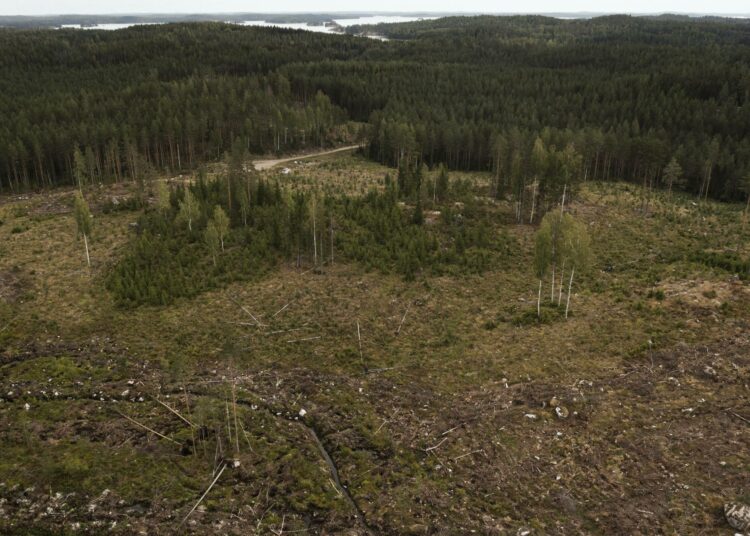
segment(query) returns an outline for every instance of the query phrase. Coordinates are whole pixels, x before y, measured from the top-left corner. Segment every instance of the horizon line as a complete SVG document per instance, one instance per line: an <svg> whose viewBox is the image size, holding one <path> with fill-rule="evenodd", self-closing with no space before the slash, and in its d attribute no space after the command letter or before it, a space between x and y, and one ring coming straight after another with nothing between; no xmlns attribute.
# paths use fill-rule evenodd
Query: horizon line
<svg viewBox="0 0 750 536"><path fill-rule="evenodd" d="M101 13L69 12L34 14L0 14L4 18L18 17L35 18L61 16L94 16L98 17L151 16L232 15L367 15L428 15L451 16L479 16L483 15L492 16L544 15L627 15L633 16L652 15L709 16L729 17L734 16L750 16L750 12L708 12L686 11L588 11L584 10L572 11L452 11L406 10L401 11L391 10L380 11L372 10L334 10L304 11L295 10L291 11L206 11L166 12L113 12Z"/></svg>

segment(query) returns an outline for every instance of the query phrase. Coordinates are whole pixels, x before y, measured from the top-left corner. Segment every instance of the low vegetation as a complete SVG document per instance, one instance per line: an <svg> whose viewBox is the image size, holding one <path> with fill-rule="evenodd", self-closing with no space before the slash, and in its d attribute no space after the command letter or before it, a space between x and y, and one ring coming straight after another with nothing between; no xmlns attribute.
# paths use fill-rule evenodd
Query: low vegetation
<svg viewBox="0 0 750 536"><path fill-rule="evenodd" d="M747 500L748 409L743 403L750 345L744 329L750 318L750 294L745 280L750 232L742 223L743 205L722 204L623 183L582 182L534 223L518 222L513 198L494 196L492 174L385 168L356 155L342 154L292 164L287 175L276 169L257 174L231 162L179 180L82 189L90 214L90 268L76 224L77 189L1 199L0 306L2 460L0 464L1 531L152 533L391 533L532 531L540 533L724 531L723 503ZM559 238L554 251L540 247ZM576 250L574 236L589 246Z"/></svg>

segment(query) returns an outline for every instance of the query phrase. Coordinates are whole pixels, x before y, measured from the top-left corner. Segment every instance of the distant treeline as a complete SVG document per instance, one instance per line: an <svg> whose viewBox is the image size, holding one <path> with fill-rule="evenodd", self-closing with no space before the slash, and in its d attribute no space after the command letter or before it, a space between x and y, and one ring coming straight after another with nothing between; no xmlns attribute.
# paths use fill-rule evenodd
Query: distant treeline
<svg viewBox="0 0 750 536"><path fill-rule="evenodd" d="M81 14L59 15L25 16L0 16L0 27L21 28L57 28L68 25L94 26L100 24L156 24L202 22L224 22L241 23L247 21L263 21L279 23L298 23L321 24L331 21L335 18L342 18L342 14L310 13L217 13L178 14L165 14L119 15L89 15ZM346 17L354 17L350 14Z"/></svg>
<svg viewBox="0 0 750 536"><path fill-rule="evenodd" d="M616 16L571 21L532 16L511 17L454 17L420 22L350 28L352 33L371 32L392 38L389 42L269 28L248 28L212 23L140 27L114 32L0 30L0 116L0 189L17 189L74 182L76 149L86 161L93 181L112 179L138 173L138 163L176 171L219 156L239 136L251 152L286 151L335 142L339 126L349 119L368 123L370 157L394 166L404 159L434 166L442 162L452 169L489 170L508 185L515 179L499 176L532 173L531 150L540 137L549 151L574 150L581 159L580 170L590 179L622 179L657 184L674 158L683 174L675 185L721 198L737 197L741 178L750 173L750 26L747 22Z"/></svg>

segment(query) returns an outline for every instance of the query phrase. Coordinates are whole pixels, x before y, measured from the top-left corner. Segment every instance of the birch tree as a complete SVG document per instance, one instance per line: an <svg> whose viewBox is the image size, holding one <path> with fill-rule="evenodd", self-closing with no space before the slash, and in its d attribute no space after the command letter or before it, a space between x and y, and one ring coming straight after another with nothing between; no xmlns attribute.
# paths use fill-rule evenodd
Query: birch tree
<svg viewBox="0 0 750 536"><path fill-rule="evenodd" d="M83 237L87 264L90 268L91 265L88 243L88 237L90 236L92 228L91 214L88 205L81 192L80 191L76 193L75 200L74 211L77 228L77 237Z"/></svg>
<svg viewBox="0 0 750 536"><path fill-rule="evenodd" d="M214 266L218 265L217 264L216 258L220 240L219 236L219 232L216 226L213 221L209 221L204 232L204 239L211 253Z"/></svg>
<svg viewBox="0 0 750 536"><path fill-rule="evenodd" d="M535 251L534 264L535 272L540 282L537 304L537 312L540 317L541 303L541 293L542 281L550 267L552 271L552 285L551 302L555 301L554 291L555 273L555 267L560 264L560 286L557 304L561 306L562 290L566 267L570 270L565 315L567 319L569 312L571 295L575 274L581 271L588 265L590 256L590 239L585 225L578 222L571 215L566 213L561 215L554 211L545 215L535 238Z"/></svg>
<svg viewBox="0 0 750 536"><path fill-rule="evenodd" d="M536 234L535 241L535 251L534 264L535 272L539 280L539 286L537 302L537 313L539 319L541 315L541 296L543 279L551 263L552 257L552 239L551 226L543 223Z"/></svg>
<svg viewBox="0 0 750 536"><path fill-rule="evenodd" d="M563 254L571 270L568 286L565 313L565 318L568 318L571 297L572 287L576 270L581 271L587 267L590 261L591 251L590 238L585 225L575 220L569 214L565 214L567 221L564 232Z"/></svg>
<svg viewBox="0 0 750 536"><path fill-rule="evenodd" d="M192 232L192 224L193 220L197 219L199 214L199 209L197 201L189 188L185 188L184 199L180 201L178 217L179 220L187 223L189 231Z"/></svg>
<svg viewBox="0 0 750 536"><path fill-rule="evenodd" d="M79 147L76 145L73 155L73 171L79 191L82 191L83 184L87 181L88 173L85 159Z"/></svg>
<svg viewBox="0 0 750 536"><path fill-rule="evenodd" d="M229 233L230 223L228 216L220 206L216 204L213 214L213 224L215 227L220 243L222 254L224 251L224 238Z"/></svg>

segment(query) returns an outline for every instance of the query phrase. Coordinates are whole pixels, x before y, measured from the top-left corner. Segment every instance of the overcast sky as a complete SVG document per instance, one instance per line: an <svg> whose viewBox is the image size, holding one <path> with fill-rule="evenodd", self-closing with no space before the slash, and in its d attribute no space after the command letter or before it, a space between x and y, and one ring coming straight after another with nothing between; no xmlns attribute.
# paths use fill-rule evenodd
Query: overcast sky
<svg viewBox="0 0 750 536"><path fill-rule="evenodd" d="M563 1L543 0L510 1L482 0L464 0L460 2L444 0L381 0L366 2L356 2L341 0L320 0L314 3L307 0L279 0L271 3L234 0L146 0L0 0L0 14L7 15L140 13L271 12L352 11L431 11L504 13L513 12L535 13L542 12L571 12L586 11L597 12L642 13L674 12L687 13L750 13L750 6L747 0L568 0Z"/></svg>

